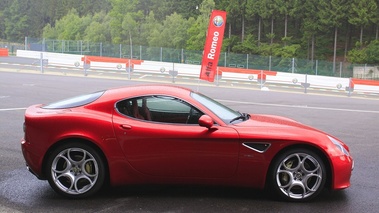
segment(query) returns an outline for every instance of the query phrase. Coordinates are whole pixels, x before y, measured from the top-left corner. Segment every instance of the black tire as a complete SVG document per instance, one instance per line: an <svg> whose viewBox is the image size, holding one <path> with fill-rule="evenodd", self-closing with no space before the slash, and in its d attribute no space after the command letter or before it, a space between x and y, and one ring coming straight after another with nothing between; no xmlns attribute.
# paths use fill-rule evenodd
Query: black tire
<svg viewBox="0 0 379 213"><path fill-rule="evenodd" d="M287 201L308 201L316 197L324 188L327 176L325 166L321 158L317 154L310 150L301 148L297 148L286 151L275 158L269 172L269 181L270 187L276 196Z"/></svg>
<svg viewBox="0 0 379 213"><path fill-rule="evenodd" d="M72 141L63 144L56 148L50 153L46 163L45 172L46 176L51 187L59 194L71 198L84 198L92 195L101 189L105 181L106 171L104 162L98 152L90 146L83 143Z"/></svg>

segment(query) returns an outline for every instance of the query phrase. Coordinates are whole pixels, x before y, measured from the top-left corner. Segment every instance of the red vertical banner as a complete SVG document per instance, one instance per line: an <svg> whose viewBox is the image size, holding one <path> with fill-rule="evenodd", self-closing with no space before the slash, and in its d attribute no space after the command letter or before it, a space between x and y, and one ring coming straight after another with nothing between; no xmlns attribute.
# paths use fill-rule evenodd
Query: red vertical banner
<svg viewBox="0 0 379 213"><path fill-rule="evenodd" d="M208 27L208 31L205 44L201 67L200 75L200 79L209 81L213 82L216 74L219 56L220 55L224 34L226 19L226 12L224 11L213 10L210 19Z"/></svg>

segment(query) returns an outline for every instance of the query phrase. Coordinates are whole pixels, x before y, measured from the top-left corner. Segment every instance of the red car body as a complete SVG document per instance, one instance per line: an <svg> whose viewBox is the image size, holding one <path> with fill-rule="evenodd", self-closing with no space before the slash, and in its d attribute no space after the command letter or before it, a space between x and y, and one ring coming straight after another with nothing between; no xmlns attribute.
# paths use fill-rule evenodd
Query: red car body
<svg viewBox="0 0 379 213"><path fill-rule="evenodd" d="M311 151L319 156L325 167L325 186L331 189L343 189L350 186L350 178L353 167L353 160L349 153L349 149L345 144L323 132L289 119L277 116L249 114L245 120L229 123L214 111L191 96L194 92L186 88L164 85L144 85L110 89L105 91L95 100L81 106L69 107L43 107L46 105L33 105L26 110L24 128L25 136L22 142L22 150L28 169L40 179L46 179L49 175L47 164L49 156L56 148L69 141L75 141L89 145L100 155L104 162L105 168L104 172L113 186L129 184L143 184L147 183L158 184L204 184L242 186L258 188L264 188L268 183L271 168L277 157L291 149L303 149ZM198 123L213 121L207 125L172 123L170 116L166 116L164 122L157 122L133 118L121 113L117 106L118 102L132 98L145 96L158 97L173 97L193 106L206 116L200 117Z"/></svg>

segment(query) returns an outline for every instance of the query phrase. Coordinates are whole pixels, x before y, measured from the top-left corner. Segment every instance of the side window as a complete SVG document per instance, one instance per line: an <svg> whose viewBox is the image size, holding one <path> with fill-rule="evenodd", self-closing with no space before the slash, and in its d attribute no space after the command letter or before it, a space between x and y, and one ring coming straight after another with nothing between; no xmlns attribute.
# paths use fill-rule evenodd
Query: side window
<svg viewBox="0 0 379 213"><path fill-rule="evenodd" d="M116 106L120 112L128 116L133 117L139 119L150 120L156 122L168 123L189 124L197 124L200 117L203 113L186 102L177 98L165 96L146 96L142 97L130 99L119 102Z"/></svg>
<svg viewBox="0 0 379 213"><path fill-rule="evenodd" d="M121 101L116 104L116 107L119 112L125 115L139 119L146 120L152 120L151 118L151 114L148 107L147 106L147 97L142 97L140 98L135 98Z"/></svg>

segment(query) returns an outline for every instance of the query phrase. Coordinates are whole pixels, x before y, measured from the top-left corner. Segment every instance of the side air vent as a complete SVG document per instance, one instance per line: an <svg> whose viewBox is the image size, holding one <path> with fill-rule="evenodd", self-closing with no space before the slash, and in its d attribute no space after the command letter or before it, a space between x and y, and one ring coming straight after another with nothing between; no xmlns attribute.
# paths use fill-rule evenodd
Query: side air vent
<svg viewBox="0 0 379 213"><path fill-rule="evenodd" d="M257 152L262 153L266 152L270 146L270 144L268 143L251 142L247 142L243 143L244 144L242 145L246 147Z"/></svg>

